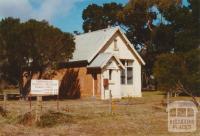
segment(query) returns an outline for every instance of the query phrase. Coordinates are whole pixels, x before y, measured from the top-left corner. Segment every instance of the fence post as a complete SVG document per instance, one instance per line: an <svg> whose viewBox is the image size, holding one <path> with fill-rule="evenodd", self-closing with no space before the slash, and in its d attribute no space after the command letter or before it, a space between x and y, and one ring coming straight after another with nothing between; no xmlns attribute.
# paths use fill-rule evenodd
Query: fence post
<svg viewBox="0 0 200 136"><path fill-rule="evenodd" d="M57 96L57 111L59 111L59 93Z"/></svg>
<svg viewBox="0 0 200 136"><path fill-rule="evenodd" d="M37 100L36 105L37 103L36 108L36 114L35 118L36 122L39 121L40 121L41 110L42 106L42 96L37 96Z"/></svg>
<svg viewBox="0 0 200 136"><path fill-rule="evenodd" d="M112 113L112 95L111 90L109 90L110 96L110 102L109 111L111 115Z"/></svg>
<svg viewBox="0 0 200 136"><path fill-rule="evenodd" d="M170 92L168 90L167 95L167 103L166 101L167 107L166 112L168 112L168 106L170 102L169 103L170 96Z"/></svg>
<svg viewBox="0 0 200 136"><path fill-rule="evenodd" d="M4 110L6 110L7 97L7 95L5 91L4 93Z"/></svg>
<svg viewBox="0 0 200 136"><path fill-rule="evenodd" d="M31 101L32 98L31 93L28 97L29 103L30 113L32 110L32 99Z"/></svg>
<svg viewBox="0 0 200 136"><path fill-rule="evenodd" d="M169 94L169 90L167 93L167 104L169 104L169 96L170 98Z"/></svg>

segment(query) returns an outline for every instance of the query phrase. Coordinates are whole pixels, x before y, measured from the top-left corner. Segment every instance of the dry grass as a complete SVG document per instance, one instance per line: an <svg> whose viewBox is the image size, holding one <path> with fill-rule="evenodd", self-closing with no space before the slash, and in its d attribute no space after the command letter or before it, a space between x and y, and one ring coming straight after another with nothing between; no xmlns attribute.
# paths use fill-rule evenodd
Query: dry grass
<svg viewBox="0 0 200 136"><path fill-rule="evenodd" d="M200 123L198 120L197 131L194 133L169 133L167 130L167 115L166 111L164 95L159 92L144 92L142 98L128 98L120 100L113 101L113 114L109 114L109 101L104 101L88 99L76 100L67 100L59 102L60 107L60 111L56 113L56 101L44 101L42 111L43 111L40 124L34 123L34 119L30 122L31 118L28 113L30 112L29 102L25 101L9 101L7 104L7 116L5 117L0 116L0 136L38 136L36 135L49 136L51 135L56 136L64 136L68 135L77 136L79 135L84 136L112 136L110 135L119 136L181 136L200 136ZM178 97L177 99L191 100L191 98L187 97ZM33 115L36 103L34 101L32 104L32 113ZM4 104L0 101L0 106ZM198 113L198 118L200 117Z"/></svg>

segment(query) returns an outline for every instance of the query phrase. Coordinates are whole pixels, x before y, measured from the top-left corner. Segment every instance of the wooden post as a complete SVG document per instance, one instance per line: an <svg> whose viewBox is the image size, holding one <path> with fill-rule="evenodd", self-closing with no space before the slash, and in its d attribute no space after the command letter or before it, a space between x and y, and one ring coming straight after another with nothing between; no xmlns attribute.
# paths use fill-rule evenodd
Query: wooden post
<svg viewBox="0 0 200 136"><path fill-rule="evenodd" d="M32 104L31 97L32 97L30 93L29 97L29 101L30 113L32 110Z"/></svg>
<svg viewBox="0 0 200 136"><path fill-rule="evenodd" d="M40 121L40 117L42 105L42 96L37 96L37 100L36 105L37 103L36 108L36 115L35 119L36 123L38 121Z"/></svg>
<svg viewBox="0 0 200 136"><path fill-rule="evenodd" d="M91 76L93 77L92 80L92 86L93 98L95 95L95 89L94 84L95 86L94 79L94 74Z"/></svg>
<svg viewBox="0 0 200 136"><path fill-rule="evenodd" d="M168 112L169 99L171 97L169 96L170 94L168 90L167 94L167 98L166 102L167 106L166 112Z"/></svg>
<svg viewBox="0 0 200 136"><path fill-rule="evenodd" d="M57 111L59 111L59 95L57 95Z"/></svg>
<svg viewBox="0 0 200 136"><path fill-rule="evenodd" d="M7 95L5 91L4 93L4 110L6 110L7 97Z"/></svg>
<svg viewBox="0 0 200 136"><path fill-rule="evenodd" d="M168 90L167 95L167 104L168 106L169 102L170 95Z"/></svg>
<svg viewBox="0 0 200 136"><path fill-rule="evenodd" d="M110 96L110 102L109 111L111 115L112 113L112 95L111 90L109 90Z"/></svg>

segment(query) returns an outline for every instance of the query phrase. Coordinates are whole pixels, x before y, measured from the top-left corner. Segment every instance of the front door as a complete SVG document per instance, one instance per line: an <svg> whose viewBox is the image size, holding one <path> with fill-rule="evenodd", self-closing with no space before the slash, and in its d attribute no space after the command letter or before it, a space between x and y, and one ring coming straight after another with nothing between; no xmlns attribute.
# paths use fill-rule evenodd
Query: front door
<svg viewBox="0 0 200 136"><path fill-rule="evenodd" d="M108 86L105 86L104 89L104 99L109 99L110 97L110 93L111 91L112 98L121 98L121 92L120 77L120 70L118 69L108 69L104 71L103 74L104 80L108 80Z"/></svg>

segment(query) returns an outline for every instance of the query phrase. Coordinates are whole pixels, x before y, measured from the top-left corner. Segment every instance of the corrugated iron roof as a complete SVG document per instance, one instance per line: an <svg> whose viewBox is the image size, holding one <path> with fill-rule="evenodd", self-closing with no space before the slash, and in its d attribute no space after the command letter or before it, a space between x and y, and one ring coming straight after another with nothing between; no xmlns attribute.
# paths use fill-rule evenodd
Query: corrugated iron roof
<svg viewBox="0 0 200 136"><path fill-rule="evenodd" d="M69 60L70 62L79 61L87 61L89 64L103 47L117 31L119 31L125 39L132 50L134 54L140 63L141 62L144 66L145 62L143 60L134 48L133 46L124 34L120 29L120 27L116 26L118 27L112 27L95 31L75 36L75 50L73 54L73 58Z"/></svg>
<svg viewBox="0 0 200 136"><path fill-rule="evenodd" d="M100 30L87 33L75 36L75 50L73 54L73 59L69 60L72 61L80 61L87 60L89 62L91 57L97 52L99 48L100 48L110 39L113 34L117 31L118 27L111 27L113 28L109 28Z"/></svg>
<svg viewBox="0 0 200 136"><path fill-rule="evenodd" d="M117 57L116 57L111 53L100 53L95 59L88 67L89 68L103 68L108 62L112 57L115 58L116 61L123 70L124 68L124 66L123 65Z"/></svg>

